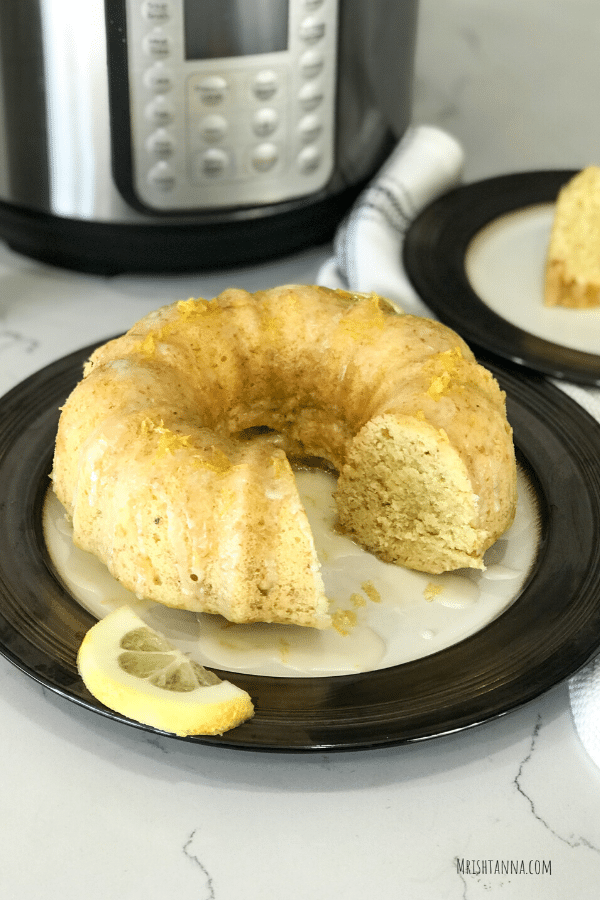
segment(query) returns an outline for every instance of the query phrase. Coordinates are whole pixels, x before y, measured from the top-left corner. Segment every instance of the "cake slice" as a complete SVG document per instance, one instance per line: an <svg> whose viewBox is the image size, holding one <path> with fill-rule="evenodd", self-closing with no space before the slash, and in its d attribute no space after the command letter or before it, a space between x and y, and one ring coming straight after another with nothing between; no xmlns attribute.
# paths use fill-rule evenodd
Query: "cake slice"
<svg viewBox="0 0 600 900"><path fill-rule="evenodd" d="M589 166L577 174L561 189L557 201L546 262L544 293L544 303L548 306L562 306L574 308L587 308L600 305L600 166Z"/></svg>

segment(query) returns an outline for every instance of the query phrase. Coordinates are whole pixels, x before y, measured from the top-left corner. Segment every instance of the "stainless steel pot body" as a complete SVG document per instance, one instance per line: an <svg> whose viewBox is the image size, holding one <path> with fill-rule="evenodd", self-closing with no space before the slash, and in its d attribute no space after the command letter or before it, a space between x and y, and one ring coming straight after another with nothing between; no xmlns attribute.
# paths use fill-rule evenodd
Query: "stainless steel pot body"
<svg viewBox="0 0 600 900"><path fill-rule="evenodd" d="M301 246L328 239L344 211L385 158L410 121L417 0L341 0L335 3L336 33L333 113L332 160L326 182L312 193L275 200L267 194L250 202L214 202L204 207L201 197L191 208L154 208L129 196L118 176L132 161L126 158L132 117L127 118L127 77L115 56L129 36L123 20L126 0L1 0L0 15L0 235L17 250L62 265L94 271L194 269L246 261L293 250Z"/></svg>

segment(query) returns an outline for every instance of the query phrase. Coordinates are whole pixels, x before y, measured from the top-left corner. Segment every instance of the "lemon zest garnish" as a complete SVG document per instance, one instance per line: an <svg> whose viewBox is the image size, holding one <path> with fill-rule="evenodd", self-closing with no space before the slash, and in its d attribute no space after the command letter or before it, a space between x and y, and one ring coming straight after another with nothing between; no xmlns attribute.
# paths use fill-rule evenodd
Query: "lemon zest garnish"
<svg viewBox="0 0 600 900"><path fill-rule="evenodd" d="M457 346L453 349L441 352L432 357L428 364L428 368L432 370L433 376L428 392L429 396L436 401L446 392L451 383L452 377L463 358L461 348Z"/></svg>
<svg viewBox="0 0 600 900"><path fill-rule="evenodd" d="M141 422L142 432L148 435L154 434L158 435L158 444L153 457L154 460L159 459L167 455L172 455L175 450L182 449L187 449L191 447L190 440L190 436L176 433L167 428L161 419L159 425L148 418L146 418Z"/></svg>
<svg viewBox="0 0 600 900"><path fill-rule="evenodd" d="M222 475L232 469L233 465L225 453L217 447L212 447L212 459L209 460L195 455L194 458L201 467L208 469L219 475Z"/></svg>
<svg viewBox="0 0 600 900"><path fill-rule="evenodd" d="M196 316L205 314L209 306L208 301L201 298L196 299L190 298L184 301L182 300L177 302L176 306L180 314L180 320L186 321Z"/></svg>
<svg viewBox="0 0 600 900"><path fill-rule="evenodd" d="M139 350L144 356L149 357L153 356L156 347L155 342L155 337L153 332L149 332L145 337L139 344Z"/></svg>
<svg viewBox="0 0 600 900"><path fill-rule="evenodd" d="M192 298L185 301L178 301L176 305L179 316L172 319L159 328L149 331L142 340L138 343L138 349L144 356L149 357L153 356L156 350L156 344L164 339L179 327L182 321L188 321L192 318L203 315L207 312L210 307L209 302L201 298L196 299Z"/></svg>
<svg viewBox="0 0 600 900"><path fill-rule="evenodd" d="M289 463L284 455L273 455L271 459L274 471L275 478L280 478L289 472Z"/></svg>
<svg viewBox="0 0 600 900"><path fill-rule="evenodd" d="M386 318L381 307L379 299L374 293L370 295L357 295L360 299L342 318L339 324L339 328L345 335L353 340L359 340L370 342L375 341L386 325Z"/></svg>
<svg viewBox="0 0 600 900"><path fill-rule="evenodd" d="M147 417L141 422L142 434L158 434L158 444L152 459L155 461L167 455L172 455L175 451L183 449L193 450L194 448L191 442L191 436L177 433L167 428L161 419L157 424ZM225 453L219 447L211 446L210 451L212 456L208 457L199 453L192 453L191 457L197 467L210 470L219 475L223 475L234 466Z"/></svg>
<svg viewBox="0 0 600 900"><path fill-rule="evenodd" d="M446 372L439 376L438 376L433 379L427 392L432 399L439 400L446 390L450 382L450 374Z"/></svg>

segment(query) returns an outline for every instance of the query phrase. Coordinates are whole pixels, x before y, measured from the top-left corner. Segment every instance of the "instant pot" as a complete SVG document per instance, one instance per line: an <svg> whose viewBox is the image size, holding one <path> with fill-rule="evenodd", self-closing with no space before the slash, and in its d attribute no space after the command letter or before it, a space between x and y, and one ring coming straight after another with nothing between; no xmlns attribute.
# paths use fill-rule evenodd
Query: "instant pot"
<svg viewBox="0 0 600 900"><path fill-rule="evenodd" d="M0 0L0 237L16 251L52 264L96 273L190 271L257 261L329 240L344 212L405 131L410 119L417 0Z"/></svg>

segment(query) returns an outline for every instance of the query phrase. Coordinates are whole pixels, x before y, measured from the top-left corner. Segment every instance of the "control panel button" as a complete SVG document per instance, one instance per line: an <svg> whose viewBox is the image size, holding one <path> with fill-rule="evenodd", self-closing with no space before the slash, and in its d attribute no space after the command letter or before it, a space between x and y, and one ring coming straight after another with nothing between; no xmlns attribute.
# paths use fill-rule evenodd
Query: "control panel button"
<svg viewBox="0 0 600 900"><path fill-rule="evenodd" d="M216 75L202 77L194 86L201 103L206 106L214 106L222 104L226 99L228 87L228 83L224 77Z"/></svg>
<svg viewBox="0 0 600 900"><path fill-rule="evenodd" d="M318 43L325 37L326 31L326 25L322 20L309 16L301 22L299 32L301 40L305 43L310 45Z"/></svg>
<svg viewBox="0 0 600 900"><path fill-rule="evenodd" d="M145 115L147 120L153 125L158 127L168 125L173 121L175 113L173 104L162 95L159 95L148 104L145 109Z"/></svg>
<svg viewBox="0 0 600 900"><path fill-rule="evenodd" d="M276 164L279 158L279 152L277 146L272 143L263 143L253 149L252 158L252 164L254 169L259 172L266 172L273 168Z"/></svg>
<svg viewBox="0 0 600 900"><path fill-rule="evenodd" d="M160 27L156 27L143 38L142 45L145 53L149 56L155 58L163 58L168 56L171 52L171 40L168 34Z"/></svg>
<svg viewBox="0 0 600 900"><path fill-rule="evenodd" d="M307 10L311 12L319 8L324 4L324 0L305 0L304 5Z"/></svg>
<svg viewBox="0 0 600 900"><path fill-rule="evenodd" d="M171 3L167 0L146 0L141 5L142 16L147 20L153 22L163 22L168 21L171 15Z"/></svg>
<svg viewBox="0 0 600 900"><path fill-rule="evenodd" d="M164 192L170 192L175 188L176 182L175 174L172 170L170 165L164 161L160 161L148 172L148 182L155 188Z"/></svg>
<svg viewBox="0 0 600 900"><path fill-rule="evenodd" d="M301 173L305 175L312 174L320 165L322 157L321 152L314 146L302 148L297 158L298 167Z"/></svg>
<svg viewBox="0 0 600 900"><path fill-rule="evenodd" d="M315 78L322 72L324 65L324 55L318 50L313 48L304 52L300 59L300 69L303 76L308 79Z"/></svg>
<svg viewBox="0 0 600 900"><path fill-rule="evenodd" d="M174 88L174 79L173 72L161 62L155 62L144 74L143 80L146 86L156 94L169 92Z"/></svg>
<svg viewBox="0 0 600 900"><path fill-rule="evenodd" d="M324 94L321 85L311 81L305 84L300 90L298 96L301 107L306 112L311 111L318 107L323 102Z"/></svg>
<svg viewBox="0 0 600 900"><path fill-rule="evenodd" d="M176 143L172 135L165 129L158 129L148 137L146 144L146 149L150 154L159 159L167 159L174 155Z"/></svg>
<svg viewBox="0 0 600 900"><path fill-rule="evenodd" d="M212 114L203 118L200 122L198 128L200 135L205 142L209 143L216 143L223 140L228 131L228 122L222 115Z"/></svg>
<svg viewBox="0 0 600 900"><path fill-rule="evenodd" d="M199 177L204 178L215 178L224 175L229 167L230 161L229 156L226 151L219 148L209 148L199 155L196 160L196 172Z"/></svg>
<svg viewBox="0 0 600 900"><path fill-rule="evenodd" d="M255 134L259 137L267 137L274 133L279 123L279 114L275 109L268 107L263 107L256 111L252 120L252 127Z"/></svg>
<svg viewBox="0 0 600 900"><path fill-rule="evenodd" d="M322 133L323 127L322 120L316 115L311 113L304 116L300 121L298 128L300 138L303 143L310 143L316 141Z"/></svg>
<svg viewBox="0 0 600 900"><path fill-rule="evenodd" d="M279 79L276 73L271 70L258 71L254 79L252 87L253 92L257 99L261 101L266 101L272 99L275 95L279 87Z"/></svg>

